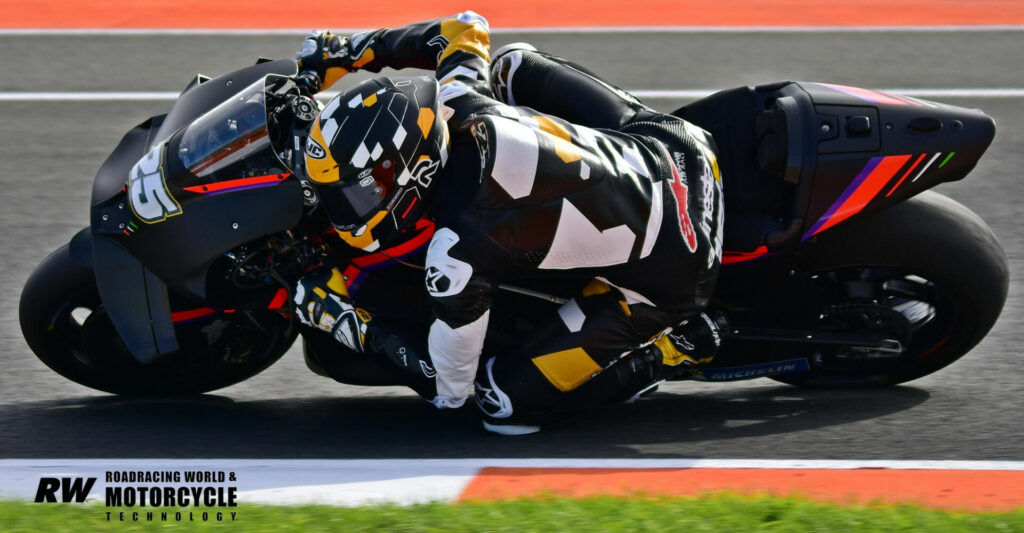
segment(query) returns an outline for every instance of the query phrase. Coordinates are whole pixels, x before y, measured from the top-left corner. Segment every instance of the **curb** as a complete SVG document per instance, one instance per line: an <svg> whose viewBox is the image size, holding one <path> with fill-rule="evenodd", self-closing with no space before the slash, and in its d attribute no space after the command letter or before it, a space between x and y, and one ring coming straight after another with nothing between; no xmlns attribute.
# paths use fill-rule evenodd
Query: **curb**
<svg viewBox="0 0 1024 533"><path fill-rule="evenodd" d="M432 502L458 502L547 496L570 497L604 496L623 497L691 496L724 491L739 493L805 497L813 500L842 504L878 502L919 505L946 510L1005 511L1024 508L1024 461L868 461L661 459L398 459L391 460L85 459L4 459L0 461L0 500L34 500L42 478L98 478L86 501L103 501L108 490L176 490L183 487L211 487L236 492L238 503L282 505L318 504L348 506L388 503L403 505ZM185 480L193 472L207 482Z"/></svg>

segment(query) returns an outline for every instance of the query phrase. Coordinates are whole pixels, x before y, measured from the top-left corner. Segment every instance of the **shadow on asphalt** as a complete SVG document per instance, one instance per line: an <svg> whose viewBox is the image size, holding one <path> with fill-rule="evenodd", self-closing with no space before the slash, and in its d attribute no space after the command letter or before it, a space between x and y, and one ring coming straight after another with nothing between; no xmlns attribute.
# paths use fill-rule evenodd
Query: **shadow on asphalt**
<svg viewBox="0 0 1024 533"><path fill-rule="evenodd" d="M159 458L441 458L474 457L622 457L639 456L628 446L667 443L693 443L785 434L881 417L920 405L930 397L926 391L908 386L868 390L806 390L783 386L760 389L693 394L657 394L631 405L618 405L582 413L528 437L500 437L483 432L473 407L445 413L416 398L330 398L241 402L215 395L165 399L128 399L117 397L97 397L3 405L0 409L0 426L7 430L0 438L0 457Z"/></svg>

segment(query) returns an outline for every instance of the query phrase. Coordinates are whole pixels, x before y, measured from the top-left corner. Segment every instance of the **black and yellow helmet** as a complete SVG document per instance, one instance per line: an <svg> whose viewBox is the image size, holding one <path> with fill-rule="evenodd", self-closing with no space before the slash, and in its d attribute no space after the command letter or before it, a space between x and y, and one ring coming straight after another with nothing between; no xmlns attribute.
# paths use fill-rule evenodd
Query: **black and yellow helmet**
<svg viewBox="0 0 1024 533"><path fill-rule="evenodd" d="M441 115L438 102L439 84L432 77L420 76L370 79L346 90L329 102L314 122L306 143L305 154L306 174L317 187L324 208L341 237L352 246L367 251L375 251L424 214L434 179L447 161L449 137L446 123Z"/></svg>

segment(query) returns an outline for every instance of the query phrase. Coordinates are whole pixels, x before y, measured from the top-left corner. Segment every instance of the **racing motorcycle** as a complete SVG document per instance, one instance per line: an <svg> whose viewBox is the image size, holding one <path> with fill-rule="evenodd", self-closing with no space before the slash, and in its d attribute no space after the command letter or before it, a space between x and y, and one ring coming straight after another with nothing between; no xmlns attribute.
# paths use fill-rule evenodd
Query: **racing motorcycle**
<svg viewBox="0 0 1024 533"><path fill-rule="evenodd" d="M20 301L20 322L27 344L44 363L65 377L94 389L126 395L201 393L243 381L271 365L302 335L309 368L345 383L388 386L402 381L382 357L348 352L322 332L302 327L293 316L292 288L300 277L328 265L347 264L346 281L356 301L378 319L425 337L430 313L423 285L422 253L433 227L422 220L402 247L354 258L333 232L301 170L305 133L320 107L297 83L294 60L264 61L213 79L197 75L165 115L151 117L128 132L99 169L92 187L91 224L44 260L26 282ZM1008 290L1008 268L1003 250L987 225L967 207L927 189L966 177L994 138L995 122L982 112L850 86L805 82L783 82L722 91L673 112L710 132L718 145L726 205L723 264L713 303L731 319L730 335L712 364L685 379L728 381L765 376L790 384L810 386L892 385L933 373L968 353L987 333L1000 315ZM579 287L555 279L502 287L493 306L485 354L510 347Z"/></svg>

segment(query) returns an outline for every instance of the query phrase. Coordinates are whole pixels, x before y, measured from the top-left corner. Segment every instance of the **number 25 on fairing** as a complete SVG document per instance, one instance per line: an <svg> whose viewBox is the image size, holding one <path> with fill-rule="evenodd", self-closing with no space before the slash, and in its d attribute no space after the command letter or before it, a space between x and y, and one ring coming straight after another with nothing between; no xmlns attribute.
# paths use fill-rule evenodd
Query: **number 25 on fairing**
<svg viewBox="0 0 1024 533"><path fill-rule="evenodd" d="M163 144L154 148L145 156L136 163L129 174L128 195L133 212L142 221L150 224L160 222L171 216L181 214L182 210L179 204L171 196L165 185L161 167L161 157L163 150Z"/></svg>

